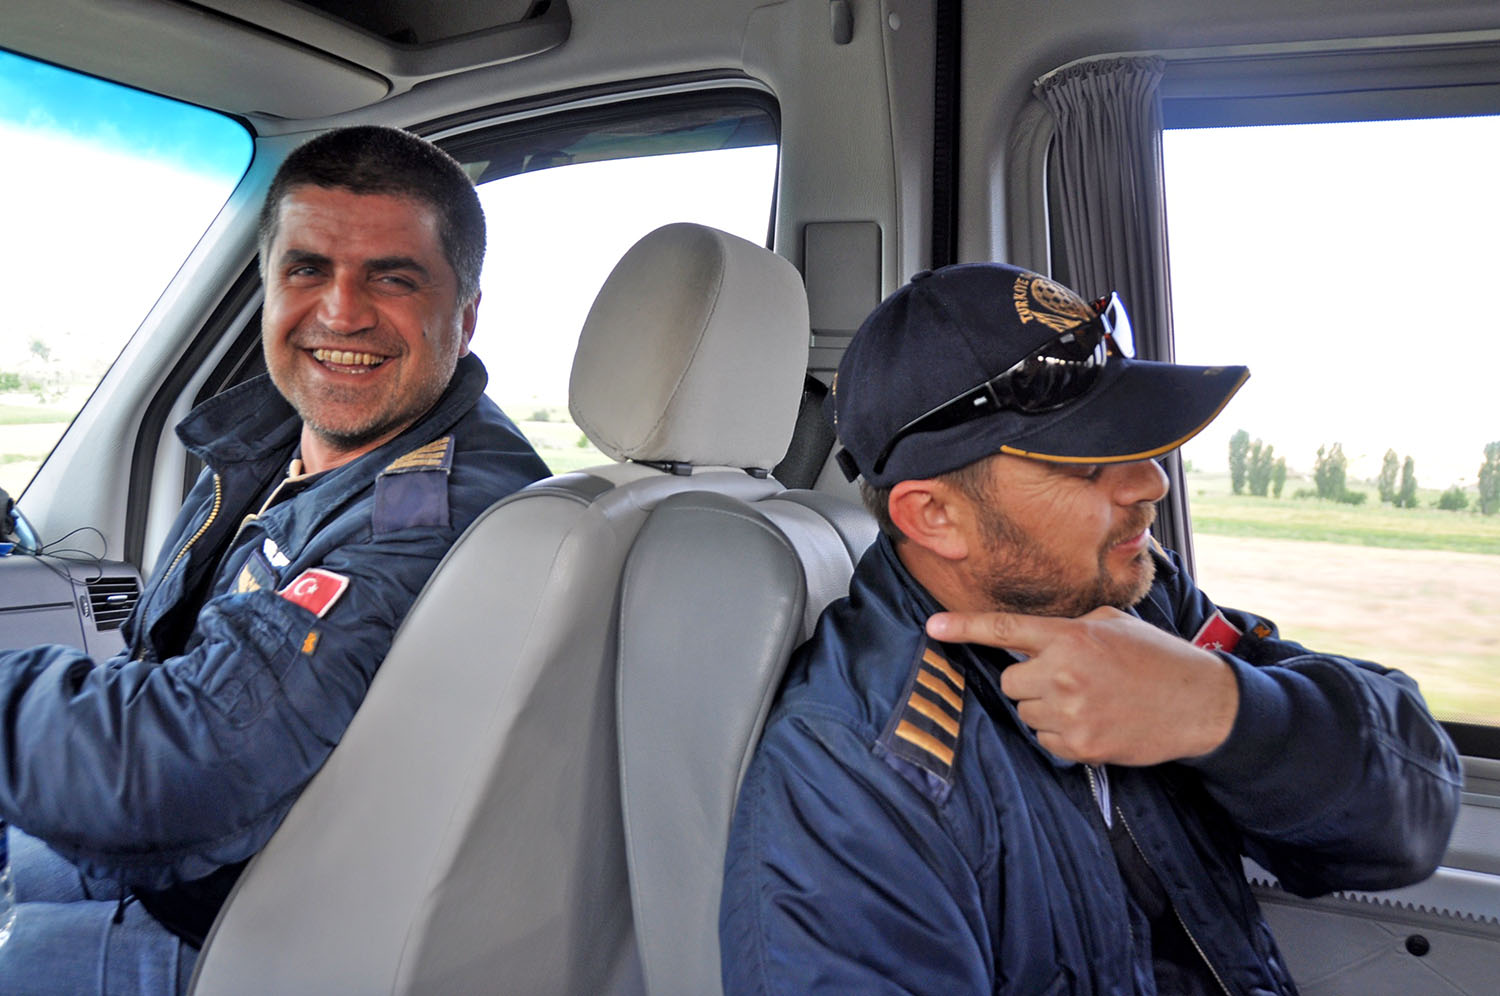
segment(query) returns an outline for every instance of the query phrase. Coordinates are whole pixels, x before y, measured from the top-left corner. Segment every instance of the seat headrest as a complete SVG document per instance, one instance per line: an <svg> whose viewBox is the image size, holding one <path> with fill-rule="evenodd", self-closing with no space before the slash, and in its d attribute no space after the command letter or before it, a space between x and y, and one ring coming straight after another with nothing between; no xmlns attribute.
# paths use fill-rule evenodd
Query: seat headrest
<svg viewBox="0 0 1500 996"><path fill-rule="evenodd" d="M797 414L809 344L808 304L800 275L788 261L761 246L706 226L678 222L644 235L620 260L598 294L582 329L570 380L570 410L577 425L601 451L615 459L758 468L772 468L787 452Z"/></svg>

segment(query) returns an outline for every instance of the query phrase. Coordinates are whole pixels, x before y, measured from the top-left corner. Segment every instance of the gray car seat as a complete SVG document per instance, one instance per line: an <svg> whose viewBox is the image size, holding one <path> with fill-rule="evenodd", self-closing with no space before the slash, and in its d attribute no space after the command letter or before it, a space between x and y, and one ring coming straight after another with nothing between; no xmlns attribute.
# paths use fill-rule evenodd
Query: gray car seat
<svg viewBox="0 0 1500 996"><path fill-rule="evenodd" d="M786 452L801 388L808 332L806 301L795 268L763 248L700 225L672 225L647 235L624 256L597 297L580 339L570 387L574 419L602 451L623 462L549 479L492 506L459 540L420 595L343 740L242 877L208 940L193 985L197 996L240 994L634 993L642 987L627 886L615 719L618 595L624 558L651 508L674 494L698 490L750 502L783 490L763 473Z"/></svg>
<svg viewBox="0 0 1500 996"><path fill-rule="evenodd" d="M624 575L619 646L619 687L622 790L635 925L648 993L710 996L721 991L717 922L726 840L738 789L791 651L808 636L824 605L846 593L853 566L877 532L872 518L844 498L813 491L787 491L757 499L714 493L680 493L660 502L630 552Z"/></svg>

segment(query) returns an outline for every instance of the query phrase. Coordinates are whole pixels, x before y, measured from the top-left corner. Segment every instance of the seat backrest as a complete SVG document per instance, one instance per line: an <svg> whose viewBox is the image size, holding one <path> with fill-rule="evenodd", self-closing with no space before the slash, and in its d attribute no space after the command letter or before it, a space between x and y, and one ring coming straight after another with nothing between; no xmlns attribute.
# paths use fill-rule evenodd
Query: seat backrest
<svg viewBox="0 0 1500 996"><path fill-rule="evenodd" d="M626 993L641 989L626 876L615 719L615 664L620 572L636 533L654 505L671 495L703 489L750 502L782 490L774 480L741 469L772 467L786 450L797 408L808 338L805 300L796 270L766 249L702 226L672 225L648 235L627 253L601 290L581 336L571 387L574 418L601 450L623 462L543 481L492 506L458 541L420 594L345 736L261 854L247 868L209 937L194 983L195 994Z"/></svg>
<svg viewBox="0 0 1500 996"><path fill-rule="evenodd" d="M847 500L819 492L787 491L755 499L705 493L676 495L658 504L638 536L625 567L619 639L619 724L622 788L633 913L647 991L654 996L721 992L717 922L727 836L738 790L792 649L808 637L824 605L846 593L853 566L877 533L872 517Z"/></svg>

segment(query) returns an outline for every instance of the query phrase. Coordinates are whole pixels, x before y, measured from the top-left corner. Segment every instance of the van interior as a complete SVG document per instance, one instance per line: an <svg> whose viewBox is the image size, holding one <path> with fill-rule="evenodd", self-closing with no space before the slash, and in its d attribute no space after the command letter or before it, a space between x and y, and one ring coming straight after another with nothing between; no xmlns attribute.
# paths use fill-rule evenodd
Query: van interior
<svg viewBox="0 0 1500 996"><path fill-rule="evenodd" d="M843 350L866 313L918 271L959 261L1004 260L1129 303L1141 357L1250 364L1266 407L1226 410L1223 435L1163 462L1173 486L1155 530L1195 568L1206 590L1284 599L1306 629L1261 604L1292 638L1381 660L1413 641L1413 672L1466 758L1464 808L1442 868L1430 881L1391 893L1295 898L1261 868L1246 868L1301 991L1321 994L1486 994L1500 977L1500 693L1496 684L1500 531L1488 507L1491 354L1478 335L1422 347L1485 314L1459 302L1492 282L1500 93L1500 7L1476 0L1073 0L632 0L9 0L0 19L0 107L10 311L0 361L0 483L15 501L14 548L0 558L0 646L67 643L107 659L198 467L172 429L197 403L261 372L256 216L278 163L303 140L347 123L392 124L433 140L463 164L481 193L490 233L476 350L490 371L490 393L533 440L556 476L491 508L444 561L412 611L347 735L237 886L200 958L193 993L717 993L717 908L725 838L737 788L789 654L847 582L876 529L839 469L824 401ZM1244 429L1250 497L1236 484L1234 429ZM1350 610L1320 573L1338 562L1350 587Z"/></svg>

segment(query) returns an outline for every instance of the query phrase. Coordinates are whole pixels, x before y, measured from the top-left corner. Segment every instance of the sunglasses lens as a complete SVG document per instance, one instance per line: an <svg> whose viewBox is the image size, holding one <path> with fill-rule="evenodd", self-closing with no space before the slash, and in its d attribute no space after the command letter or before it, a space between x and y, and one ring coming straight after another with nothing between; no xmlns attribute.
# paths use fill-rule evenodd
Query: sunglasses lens
<svg viewBox="0 0 1500 996"><path fill-rule="evenodd" d="M1069 336L1066 341L1060 340L1034 355L1011 372L1008 385L1012 405L1021 411L1029 413L1045 411L1059 407L1079 397L1093 386L1105 364L1107 354L1102 331L1080 337Z"/></svg>

